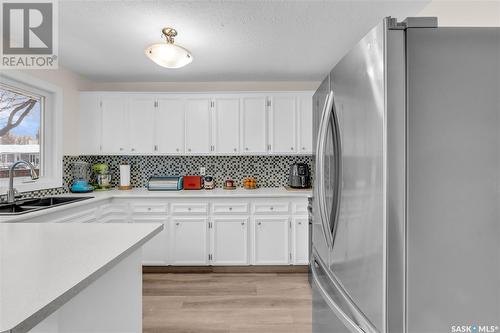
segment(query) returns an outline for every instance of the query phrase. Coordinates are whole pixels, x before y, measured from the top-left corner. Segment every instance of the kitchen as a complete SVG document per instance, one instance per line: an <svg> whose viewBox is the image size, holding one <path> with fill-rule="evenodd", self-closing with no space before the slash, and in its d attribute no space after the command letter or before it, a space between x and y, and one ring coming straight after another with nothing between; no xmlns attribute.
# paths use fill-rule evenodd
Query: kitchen
<svg viewBox="0 0 500 333"><path fill-rule="evenodd" d="M2 201L0 208L0 332L448 332L466 325L498 331L500 306L499 281L499 109L500 2L494 1L252 1L148 1L44 1L34 4L3 0L3 58L19 60L2 63L0 89L0 166ZM38 69L25 68L27 55L38 53L41 60ZM456 244L456 239L470 239L468 244ZM472 273L462 272L465 262Z"/></svg>

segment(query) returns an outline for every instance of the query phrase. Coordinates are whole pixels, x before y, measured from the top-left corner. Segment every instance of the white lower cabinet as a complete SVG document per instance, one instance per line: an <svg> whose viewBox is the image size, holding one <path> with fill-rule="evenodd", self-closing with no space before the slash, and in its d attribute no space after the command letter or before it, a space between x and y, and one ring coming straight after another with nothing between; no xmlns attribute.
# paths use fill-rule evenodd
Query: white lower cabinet
<svg viewBox="0 0 500 333"><path fill-rule="evenodd" d="M159 223L163 224L163 230L143 245L142 252L142 261L143 265L162 266L167 265L169 261L169 252L168 248L169 240L169 232L170 228L167 222L168 222L167 217L152 216L150 217L132 217L132 223Z"/></svg>
<svg viewBox="0 0 500 333"><path fill-rule="evenodd" d="M171 258L170 263L173 265L204 265L208 264L208 219L205 217L175 217L171 219Z"/></svg>
<svg viewBox="0 0 500 333"><path fill-rule="evenodd" d="M210 223L211 237L211 254L210 258L213 265L249 265L248 250L248 227L249 217L214 217Z"/></svg>
<svg viewBox="0 0 500 333"><path fill-rule="evenodd" d="M309 263L309 222L307 216L303 216L299 217L292 217L292 240L293 244L292 247L293 251L292 254L292 258L293 264L299 265L303 265Z"/></svg>
<svg viewBox="0 0 500 333"><path fill-rule="evenodd" d="M256 217L254 218L253 265L274 265L289 264L290 260L289 243L289 233L290 217L285 217L274 216L272 217Z"/></svg>
<svg viewBox="0 0 500 333"><path fill-rule="evenodd" d="M46 214L33 218L33 222L84 223L163 223L164 229L143 245L143 264L154 266L176 265L183 266L194 266L217 265L221 266L240 265L304 265L308 263L308 235L307 198L227 198L130 198L120 197L102 201L97 205L91 203ZM27 223L32 220L27 216Z"/></svg>

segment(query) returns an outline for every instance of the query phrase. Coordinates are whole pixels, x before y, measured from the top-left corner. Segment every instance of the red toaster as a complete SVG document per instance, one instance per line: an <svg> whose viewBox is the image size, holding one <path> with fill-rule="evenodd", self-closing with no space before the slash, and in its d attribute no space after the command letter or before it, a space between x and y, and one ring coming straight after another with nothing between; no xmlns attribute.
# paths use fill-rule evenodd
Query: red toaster
<svg viewBox="0 0 500 333"><path fill-rule="evenodd" d="M184 176L183 179L183 188L186 190L201 190L203 187L203 177L201 176Z"/></svg>

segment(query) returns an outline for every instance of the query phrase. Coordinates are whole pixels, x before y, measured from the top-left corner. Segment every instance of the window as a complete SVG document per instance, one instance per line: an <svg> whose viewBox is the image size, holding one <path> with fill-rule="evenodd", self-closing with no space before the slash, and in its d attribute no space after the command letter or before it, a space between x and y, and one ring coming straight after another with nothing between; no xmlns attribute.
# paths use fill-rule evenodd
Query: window
<svg viewBox="0 0 500 333"><path fill-rule="evenodd" d="M46 82L18 72L0 74L0 195L5 193L8 186L9 172L11 165L20 160L24 160L33 164L40 178L36 181L32 181L29 168L22 164L17 166L14 172L14 187L20 192L58 187L62 186L62 97L61 89Z"/></svg>
<svg viewBox="0 0 500 333"><path fill-rule="evenodd" d="M41 134L41 129L45 99L44 96L33 94L29 92L20 90L4 84L0 84L0 178L8 178L11 165L20 160L24 160L32 163L40 176L43 176L43 168L40 162L42 153ZM25 165L21 165L15 169L14 177L26 178L30 176L29 168Z"/></svg>

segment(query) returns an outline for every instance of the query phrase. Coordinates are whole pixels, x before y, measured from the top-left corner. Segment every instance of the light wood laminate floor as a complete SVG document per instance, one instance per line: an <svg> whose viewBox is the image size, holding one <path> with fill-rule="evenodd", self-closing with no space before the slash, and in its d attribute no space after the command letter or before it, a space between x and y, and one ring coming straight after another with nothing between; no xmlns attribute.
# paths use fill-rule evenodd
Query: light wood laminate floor
<svg viewBox="0 0 500 333"><path fill-rule="evenodd" d="M149 273L143 275L143 332L211 333L311 333L311 290L305 273L219 273L193 274Z"/></svg>

